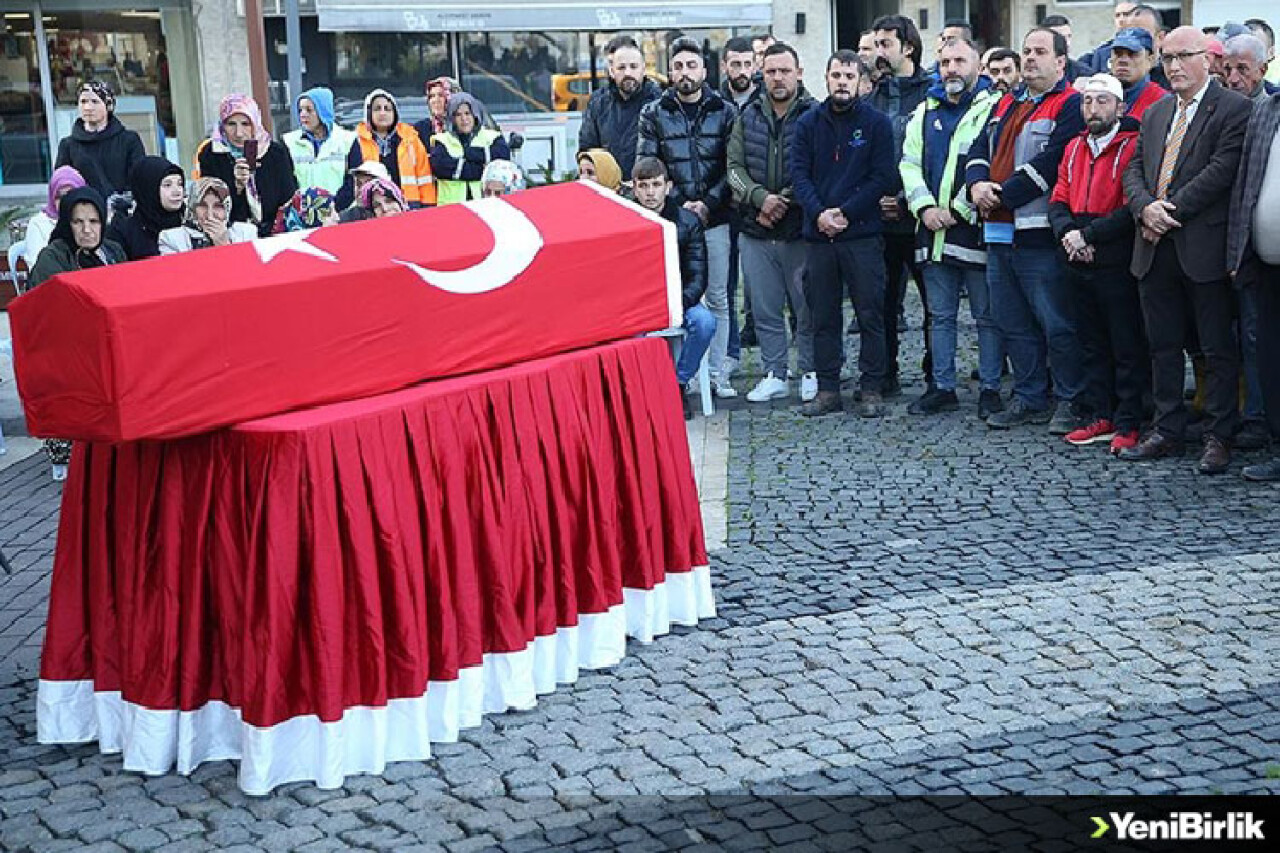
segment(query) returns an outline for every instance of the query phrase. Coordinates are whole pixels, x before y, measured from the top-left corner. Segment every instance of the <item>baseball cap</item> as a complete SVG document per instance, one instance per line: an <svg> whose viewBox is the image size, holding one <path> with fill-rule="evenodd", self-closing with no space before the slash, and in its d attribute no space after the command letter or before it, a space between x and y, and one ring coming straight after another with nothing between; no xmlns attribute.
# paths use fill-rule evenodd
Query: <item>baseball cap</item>
<svg viewBox="0 0 1280 853"><path fill-rule="evenodd" d="M1134 27L1118 30L1113 40L1113 48L1121 48L1133 51L1143 51L1152 52L1154 46L1151 34L1145 29Z"/></svg>
<svg viewBox="0 0 1280 853"><path fill-rule="evenodd" d="M1112 75L1103 73L1094 75L1083 82L1080 88L1082 94L1091 92L1108 94L1119 100L1123 100L1123 87L1119 80Z"/></svg>
<svg viewBox="0 0 1280 853"><path fill-rule="evenodd" d="M375 160L363 162L358 166L349 170L349 174L353 175L364 175L373 178L379 178L391 182L389 171L383 163Z"/></svg>

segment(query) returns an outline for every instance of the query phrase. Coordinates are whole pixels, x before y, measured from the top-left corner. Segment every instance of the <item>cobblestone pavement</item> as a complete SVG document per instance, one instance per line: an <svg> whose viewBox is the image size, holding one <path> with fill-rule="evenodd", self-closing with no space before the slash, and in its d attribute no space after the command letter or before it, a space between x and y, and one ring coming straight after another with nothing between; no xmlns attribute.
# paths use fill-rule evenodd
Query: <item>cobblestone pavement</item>
<svg viewBox="0 0 1280 853"><path fill-rule="evenodd" d="M37 457L0 472L0 541L16 571L0 581L0 849L47 850L619 849L813 849L859 809L792 795L1068 793L1280 793L1280 517L1276 489L1195 474L1193 457L1136 467L1050 439L1040 428L994 434L975 422L975 394L962 391L962 411L932 419L911 418L904 409L916 386L879 422L841 416L805 421L791 403L730 405L727 546L712 555L720 618L631 651L624 663L543 698L533 711L494 716L425 763L393 764L383 777L357 777L335 792L295 783L259 799L241 794L228 761L204 766L188 777L141 778L91 746L53 747L35 743L34 685L55 532L58 491ZM901 823L879 818L842 848L909 849ZM972 822L917 846L942 851L981 841Z"/></svg>

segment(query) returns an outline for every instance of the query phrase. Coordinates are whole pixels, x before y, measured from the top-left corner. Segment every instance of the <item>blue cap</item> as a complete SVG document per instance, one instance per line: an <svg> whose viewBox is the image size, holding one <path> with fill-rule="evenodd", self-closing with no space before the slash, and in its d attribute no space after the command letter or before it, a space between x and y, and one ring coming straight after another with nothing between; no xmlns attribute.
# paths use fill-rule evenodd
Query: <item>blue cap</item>
<svg viewBox="0 0 1280 853"><path fill-rule="evenodd" d="M1112 44L1113 48L1121 48L1136 52L1142 50L1153 52L1154 43L1150 32L1144 29L1135 27L1130 27L1119 30L1114 37Z"/></svg>

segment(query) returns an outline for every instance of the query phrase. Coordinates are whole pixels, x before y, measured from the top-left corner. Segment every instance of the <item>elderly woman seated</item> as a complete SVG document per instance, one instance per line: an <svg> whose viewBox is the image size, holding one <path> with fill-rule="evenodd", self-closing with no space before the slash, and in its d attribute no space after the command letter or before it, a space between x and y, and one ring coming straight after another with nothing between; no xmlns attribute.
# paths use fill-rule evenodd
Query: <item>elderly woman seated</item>
<svg viewBox="0 0 1280 853"><path fill-rule="evenodd" d="M241 222L229 223L232 205L231 193L226 183L219 178L203 177L193 182L188 193L184 222L182 226L165 230L160 233L158 244L161 256L197 249L251 241L258 237L258 229L249 223Z"/></svg>

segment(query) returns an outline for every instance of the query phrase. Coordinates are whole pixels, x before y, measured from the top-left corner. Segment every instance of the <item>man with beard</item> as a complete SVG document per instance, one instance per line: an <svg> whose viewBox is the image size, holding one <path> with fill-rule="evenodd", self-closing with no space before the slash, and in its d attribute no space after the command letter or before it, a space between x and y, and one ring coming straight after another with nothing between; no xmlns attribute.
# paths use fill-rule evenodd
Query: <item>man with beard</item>
<svg viewBox="0 0 1280 853"><path fill-rule="evenodd" d="M1067 144L1050 202L1049 219L1067 261L1066 282L1078 309L1078 328L1085 380L1080 409L1089 413L1091 423L1065 436L1067 442L1079 446L1109 441L1112 454L1137 445L1145 395L1149 393L1149 364L1137 285L1128 270L1135 224L1124 202L1123 188L1117 180L1135 153L1138 133L1136 122L1120 123L1126 106L1120 80L1101 73L1083 81L1080 104L1087 130ZM1122 38L1118 35L1112 49L1118 49Z"/></svg>
<svg viewBox="0 0 1280 853"><path fill-rule="evenodd" d="M644 57L637 43L630 36L617 36L605 48L608 64L609 81L608 86L593 93L583 114L579 138L579 151L602 147L612 154L626 178L630 177L636 155L637 123L641 108L660 97L661 91L655 82L646 78Z"/></svg>
<svg viewBox="0 0 1280 853"><path fill-rule="evenodd" d="M1145 29L1134 27L1120 30L1113 40L1110 61L1112 75L1122 84L1124 95L1124 116L1140 123L1147 109L1167 95L1167 91L1150 79L1150 72L1154 62L1154 44L1151 34Z"/></svg>
<svg viewBox="0 0 1280 853"><path fill-rule="evenodd" d="M908 407L910 414L927 415L958 409L956 369L957 327L961 291L968 290L971 312L978 329L980 390L978 412L983 419L1004 409L999 390L1003 351L999 332L991 313L984 270L986 259L977 214L968 201L963 180L963 164L970 145L981 132L994 105L1000 98L987 77L979 75L977 51L968 39L952 39L939 51L939 82L930 89L927 100L914 112L906 131L900 171L910 212L919 220L916 257L921 264L931 312L930 336L933 354L932 388Z"/></svg>
<svg viewBox="0 0 1280 853"><path fill-rule="evenodd" d="M886 375L884 339L884 301L885 277L879 200L895 188L893 131L889 119L856 95L865 69L855 51L838 49L828 60L826 74L828 99L808 110L797 122L789 159L795 194L803 212L803 235L808 244L808 297L814 324L814 357L819 389L816 398L802 407L802 415L818 416L841 411L840 374L842 355L842 305L845 280L852 282L861 334L859 359L861 396L859 413L866 418L883 415L882 390Z"/></svg>
<svg viewBox="0 0 1280 853"><path fill-rule="evenodd" d="M798 364L801 372L801 401L808 402L817 395L817 377L813 363L813 336L810 314L804 292L805 246L800 240L803 215L794 195L788 160L797 120L815 102L800 83L803 72L796 52L787 44L777 43L766 49L763 69L765 94L749 103L733 128L728 149L729 182L738 208L743 277L754 311L756 329L765 376L747 396L749 402L763 402L789 396L787 327L783 312L788 300L797 319Z"/></svg>
<svg viewBox="0 0 1280 853"><path fill-rule="evenodd" d="M929 312L921 268L915 263L915 222L909 212L894 169L892 190L880 200L885 250L886 288L884 307L887 373L883 392L886 397L902 392L898 376L899 330L898 322L908 276L915 281L924 309L925 358L922 367L927 383L931 383L932 370L929 340ZM906 16L894 15L880 18L873 23L878 65L883 73L871 97L871 104L890 118L894 135L894 162L901 160L902 143L910 116L924 100L934 80L921 64L922 41L915 24Z"/></svg>
<svg viewBox="0 0 1280 853"><path fill-rule="evenodd" d="M875 34L873 30L867 30L860 34L857 53L868 72L863 77L863 85L869 87L868 92L874 90L882 75L877 65L878 53L875 44Z"/></svg>
<svg viewBox="0 0 1280 853"><path fill-rule="evenodd" d="M721 74L723 79L720 90L721 96L730 101L741 111L749 101L757 95L757 68L754 52L748 39L744 37L735 37L726 42L722 55Z"/></svg>
<svg viewBox="0 0 1280 853"><path fill-rule="evenodd" d="M699 217L705 226L708 276L705 303L717 321L708 357L713 390L722 399L737 395L724 368L729 338L728 284L730 260L729 191L726 159L729 136L738 110L706 84L707 70L700 45L693 38L679 37L670 44L668 74L670 85L659 98L642 109L638 124L637 156L654 156L664 163L673 185L670 198Z"/></svg>
<svg viewBox="0 0 1280 853"><path fill-rule="evenodd" d="M1015 51L1007 47L997 47L989 50L984 61L984 73L992 80L992 88L1002 94L1007 94L1013 91L1021 85L1021 65L1020 58Z"/></svg>
<svg viewBox="0 0 1280 853"><path fill-rule="evenodd" d="M1205 365L1204 407L1206 426L1199 471L1204 474L1220 474L1230 466L1229 446L1237 419L1239 368L1237 344L1232 325L1235 301L1227 273L1226 243L1229 205L1252 103L1211 79L1207 36L1193 27L1179 27L1166 36L1161 57L1175 97L1163 99L1147 111L1141 127L1137 152L1123 175L1125 194L1140 231L1134 241L1131 271L1137 278L1152 359L1153 398L1156 411L1154 429L1137 446L1120 452L1120 459L1140 461L1182 454L1188 416L1183 396L1186 332L1193 321Z"/></svg>
<svg viewBox="0 0 1280 853"><path fill-rule="evenodd" d="M986 128L970 149L966 175L971 197L983 215L987 252L987 278L993 310L1015 375L1014 398L1004 411L987 418L988 426L997 429L1048 422L1051 434L1065 435L1086 424L1072 406L1080 392L1082 379L1071 297L1067 289L1048 218L1048 205L1065 145L1083 129L1079 95L1065 83L1066 42L1061 35L1045 28L1034 28L1024 38L1022 56L1023 86L1002 98ZM1051 365L1056 414L1050 405L1049 370Z"/></svg>

